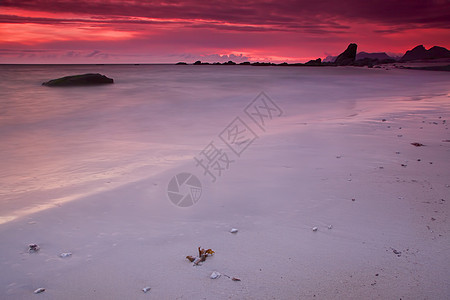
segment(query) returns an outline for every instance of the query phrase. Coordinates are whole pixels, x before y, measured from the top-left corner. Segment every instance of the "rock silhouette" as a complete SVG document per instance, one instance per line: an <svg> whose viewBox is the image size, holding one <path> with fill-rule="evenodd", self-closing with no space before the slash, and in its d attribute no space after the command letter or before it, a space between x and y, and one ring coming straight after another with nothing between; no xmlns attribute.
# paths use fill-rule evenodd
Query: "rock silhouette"
<svg viewBox="0 0 450 300"><path fill-rule="evenodd" d="M348 65L352 64L355 60L356 58L357 44L353 43L351 43L344 52L339 55L333 63L339 66Z"/></svg>
<svg viewBox="0 0 450 300"><path fill-rule="evenodd" d="M405 61L422 60L436 59L443 58L450 58L450 51L443 47L435 46L426 51L425 47L423 45L419 45L414 48L410 50L406 51L405 55L402 57L400 61L407 62Z"/></svg>
<svg viewBox="0 0 450 300"><path fill-rule="evenodd" d="M46 82L42 83L42 85L52 87L75 86L88 86L106 84L110 84L114 83L114 80L98 73L87 73L89 74L76 75L68 76L51 80Z"/></svg>

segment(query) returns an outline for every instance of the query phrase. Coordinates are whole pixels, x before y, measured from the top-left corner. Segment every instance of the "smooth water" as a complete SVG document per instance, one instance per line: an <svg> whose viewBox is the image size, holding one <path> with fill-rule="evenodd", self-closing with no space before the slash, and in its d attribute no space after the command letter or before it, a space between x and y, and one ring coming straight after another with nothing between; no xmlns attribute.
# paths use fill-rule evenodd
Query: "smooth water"
<svg viewBox="0 0 450 300"><path fill-rule="evenodd" d="M93 192L105 190L154 175L183 161L190 160L263 90L283 109L286 118L276 132L288 130L293 122L313 122L356 115L363 110L362 103L370 102L372 111L389 111L389 105L403 101L405 109L426 109L424 98L447 95L449 89L441 88L449 82L448 73L399 70L381 70L358 68L335 68L224 66L146 65L0 65L0 223L8 221L18 211L32 213L36 207L76 199ZM50 88L40 85L45 81L63 76L100 72L115 80L115 84L91 87Z"/></svg>

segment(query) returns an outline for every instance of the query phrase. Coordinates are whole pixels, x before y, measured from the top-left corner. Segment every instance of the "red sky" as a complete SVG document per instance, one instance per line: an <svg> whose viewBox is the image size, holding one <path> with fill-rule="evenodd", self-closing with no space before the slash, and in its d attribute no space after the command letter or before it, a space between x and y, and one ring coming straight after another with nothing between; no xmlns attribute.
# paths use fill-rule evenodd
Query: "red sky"
<svg viewBox="0 0 450 300"><path fill-rule="evenodd" d="M181 61L192 62L199 60L212 62L233 60L237 62L244 61L300 62L341 53L351 41L358 44L358 51L375 52L402 53L422 43L426 48L436 45L450 48L450 0L400 0L396 1L364 0L285 0L246 1L230 0L179 0L153 1L79 0L75 1L61 0L54 1L32 0L1 0L0 5L0 63L171 63Z"/></svg>

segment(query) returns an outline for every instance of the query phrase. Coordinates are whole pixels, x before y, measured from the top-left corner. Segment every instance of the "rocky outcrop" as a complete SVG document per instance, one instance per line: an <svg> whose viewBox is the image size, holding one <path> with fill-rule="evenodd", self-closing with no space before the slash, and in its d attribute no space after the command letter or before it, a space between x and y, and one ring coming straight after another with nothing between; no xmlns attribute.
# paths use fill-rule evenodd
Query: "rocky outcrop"
<svg viewBox="0 0 450 300"><path fill-rule="evenodd" d="M311 60L306 63L305 62L305 66L320 66L322 65L321 58L319 58L315 60Z"/></svg>
<svg viewBox="0 0 450 300"><path fill-rule="evenodd" d="M419 45L417 46L411 50L406 51L405 55L401 58L401 61L409 61L413 60L424 59L427 55L427 51L423 45Z"/></svg>
<svg viewBox="0 0 450 300"><path fill-rule="evenodd" d="M405 55L402 57L400 61L404 62L408 61L419 60L426 60L435 59L446 58L450 58L450 51L443 47L435 46L426 51L425 47L422 45L418 45L420 46L417 46L411 50L406 51Z"/></svg>
<svg viewBox="0 0 450 300"><path fill-rule="evenodd" d="M52 80L42 83L42 85L52 87L76 86L88 86L106 84L110 84L114 83L114 80L98 73L87 73L89 74L76 75L68 76Z"/></svg>
<svg viewBox="0 0 450 300"><path fill-rule="evenodd" d="M339 55L334 62L334 64L339 66L350 65L354 62L356 58L357 44L353 43L351 43L344 52Z"/></svg>
<svg viewBox="0 0 450 300"><path fill-rule="evenodd" d="M384 52L374 53L360 52L356 54L356 60L360 60L368 58L373 59L382 60L393 59L393 58L389 56Z"/></svg>
<svg viewBox="0 0 450 300"><path fill-rule="evenodd" d="M428 50L427 49L428 59L435 59L446 58L450 58L450 51L444 47L434 46L433 47Z"/></svg>

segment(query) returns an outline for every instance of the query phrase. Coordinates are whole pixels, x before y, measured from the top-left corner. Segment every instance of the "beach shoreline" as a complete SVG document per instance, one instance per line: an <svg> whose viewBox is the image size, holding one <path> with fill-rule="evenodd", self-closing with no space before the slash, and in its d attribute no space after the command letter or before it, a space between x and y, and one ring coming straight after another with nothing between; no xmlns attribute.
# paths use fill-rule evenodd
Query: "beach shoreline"
<svg viewBox="0 0 450 300"><path fill-rule="evenodd" d="M313 109L332 104L312 101L307 103L283 102L284 89L270 86L268 94L283 108L284 115L270 123L266 131L258 131L258 138L216 182L211 182L195 164L193 157L221 131L222 126L203 132L194 140L201 145L187 144L185 151L149 176L132 178L121 185L68 202L0 224L0 263L2 267L0 278L0 299L29 299L34 296L46 299L298 299L443 299L450 295L450 288L446 281L450 276L448 246L450 242L450 163L448 159L450 152L450 97L444 73L440 81L425 88L411 86L408 95L402 98L400 89L392 92L392 98L368 94L366 98L349 107L327 111ZM170 202L167 195L167 186L172 176L185 171L194 173L203 183L202 197L193 207L181 208ZM196 254L198 246L216 251L199 266L194 266L184 257ZM352 83L345 77L336 82L347 86L337 97L352 97ZM408 70L362 70L362 72L394 72L390 76L402 77ZM37 243L41 247L37 253L28 253L27 245ZM231 121L236 115L227 113L221 122ZM222 273L218 279L209 279L213 270ZM321 92L312 89L305 92L311 98ZM241 101L235 110L237 115L247 102ZM40 295L32 295L37 288L46 288ZM60 257L61 253L72 253L71 257ZM152 288L146 294L141 290L147 286ZM371 91L381 87L375 81ZM231 228L238 228L238 233L230 233ZM427 77L429 72L417 75Z"/></svg>

